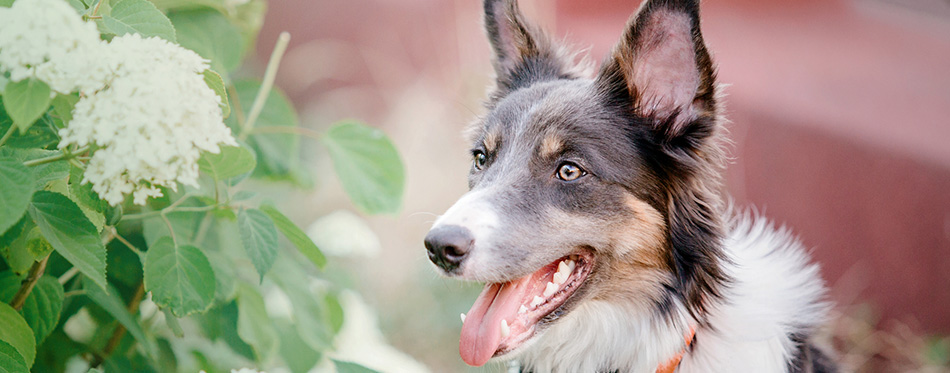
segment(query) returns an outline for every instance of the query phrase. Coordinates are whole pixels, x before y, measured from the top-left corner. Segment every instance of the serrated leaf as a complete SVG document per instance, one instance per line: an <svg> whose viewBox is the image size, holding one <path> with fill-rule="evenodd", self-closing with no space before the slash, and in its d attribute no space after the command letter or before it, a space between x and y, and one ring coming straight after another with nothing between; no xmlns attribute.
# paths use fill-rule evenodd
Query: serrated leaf
<svg viewBox="0 0 950 373"><path fill-rule="evenodd" d="M190 314L207 310L210 306L215 294L215 279L212 267L206 256L197 247L186 245L176 246L168 236L160 239L150 247L146 254L144 274L145 289L152 292L152 300L160 306L169 309L176 317L182 317Z"/></svg>
<svg viewBox="0 0 950 373"><path fill-rule="evenodd" d="M214 273L215 279L215 292L214 296L217 301L226 302L230 300L234 295L236 287L236 275L233 260L219 253L212 251L207 251L206 253Z"/></svg>
<svg viewBox="0 0 950 373"><path fill-rule="evenodd" d="M404 168L398 152L388 138L379 130L354 122L343 122L332 127L327 133L322 142L328 150L341 183L355 205L367 213L396 213L400 208L404 186Z"/></svg>
<svg viewBox="0 0 950 373"><path fill-rule="evenodd" d="M222 13L208 9L196 9L192 10L171 12L169 17L178 33L179 44L184 47L196 52L201 56L210 60L212 69L225 77L239 66L244 53L240 31L232 25Z"/></svg>
<svg viewBox="0 0 950 373"><path fill-rule="evenodd" d="M36 345L40 345L43 341L55 328L59 321L64 299L64 293L62 285L53 277L49 275L43 275L36 283L33 289L27 297L20 312L23 317L34 333ZM18 290L21 281L11 272L2 272L0 276L0 302L10 303Z"/></svg>
<svg viewBox="0 0 950 373"><path fill-rule="evenodd" d="M51 99L50 95L51 91L47 84L39 80L33 78L29 78L16 82L10 82L5 86L3 96L3 102L5 110L19 129L21 134L25 133L28 128L44 113L50 105Z"/></svg>
<svg viewBox="0 0 950 373"><path fill-rule="evenodd" d="M205 83L217 94L222 102L218 105L221 106L223 118L229 117L231 111L225 84L220 74L211 69L207 69L203 73Z"/></svg>
<svg viewBox="0 0 950 373"><path fill-rule="evenodd" d="M0 341L5 342L14 348L20 355L28 368L33 365L36 352L36 345L35 338L32 331L25 320L19 313L6 303L0 303L0 323L3 327L0 330Z"/></svg>
<svg viewBox="0 0 950 373"><path fill-rule="evenodd" d="M379 373L379 372L361 365L352 362L348 362L331 359L333 362L336 369L337 373Z"/></svg>
<svg viewBox="0 0 950 373"><path fill-rule="evenodd" d="M104 289L106 288L106 250L100 239L96 228L85 216L80 208L66 196L57 193L45 191L39 191L34 194L28 211L48 242L52 245L55 250L72 264L83 274L89 277L98 285Z"/></svg>
<svg viewBox="0 0 950 373"><path fill-rule="evenodd" d="M148 0L121 0L113 5L110 14L102 14L103 25L112 33L118 36L129 34L139 34L143 37L157 36L171 42L176 42L176 36L175 29L169 19Z"/></svg>
<svg viewBox="0 0 950 373"><path fill-rule="evenodd" d="M14 136L11 136L3 146L5 148L45 148L58 143L59 139L52 123L53 119L48 114L44 114L24 133L19 133ZM4 134L14 125L12 120L3 109L2 100L0 100L0 134Z"/></svg>
<svg viewBox="0 0 950 373"><path fill-rule="evenodd" d="M27 167L32 171L34 179L34 188L37 190L45 188L49 182L63 179L68 175L69 169L69 164L65 162L52 162ZM23 162L47 157L61 153L59 151L55 151L39 149L14 149L0 149L0 157L7 157Z"/></svg>
<svg viewBox="0 0 950 373"><path fill-rule="evenodd" d="M284 133L252 133L247 142L255 152L257 156L258 165L254 173L254 177L264 177L292 179L299 163L299 148L300 140L297 135ZM275 127L298 127L298 119L290 101L275 87L266 100L263 108L255 124L255 128ZM239 81L234 84L238 102L245 103L241 108L245 117L249 114L250 108L256 97L260 86L259 82L249 81ZM232 129L237 129L237 121L233 115L228 121Z"/></svg>
<svg viewBox="0 0 950 373"><path fill-rule="evenodd" d="M286 238L300 250L300 252L313 262L317 267L322 269L326 264L326 257L307 235L288 218L272 206L264 205L260 209L269 216L274 222L276 226Z"/></svg>
<svg viewBox="0 0 950 373"><path fill-rule="evenodd" d="M208 152L202 152L198 165L200 171L211 176L216 180L222 180L241 175L253 170L256 165L256 161L252 152L243 147L225 146L221 146L219 154L215 154Z"/></svg>
<svg viewBox="0 0 950 373"><path fill-rule="evenodd" d="M22 355L11 345L3 341L0 341L0 372L7 373L28 373L29 371L25 363Z"/></svg>
<svg viewBox="0 0 950 373"><path fill-rule="evenodd" d="M12 271L18 274L25 274L36 260L26 248L26 245L30 231L35 228L35 224L28 214L27 214L0 236L0 255Z"/></svg>
<svg viewBox="0 0 950 373"><path fill-rule="evenodd" d="M119 296L119 291L109 283L108 288L106 292L88 279L85 276L82 281L86 296L108 313L126 329L132 337L142 345L150 356L154 351L151 340L147 338L140 324L137 322L136 317L129 312L127 306Z"/></svg>
<svg viewBox="0 0 950 373"><path fill-rule="evenodd" d="M240 283L238 287L238 336L246 343L251 346L259 362L267 361L276 352L278 337L272 322L266 312L263 299L256 289L245 283Z"/></svg>
<svg viewBox="0 0 950 373"><path fill-rule="evenodd" d="M0 200L0 233L4 232L17 222L25 213L35 189L34 188L35 179L31 170L18 161L6 156L0 156Z"/></svg>
<svg viewBox="0 0 950 373"><path fill-rule="evenodd" d="M271 268L277 256L277 231L274 223L269 216L257 209L249 209L241 211L238 215L238 221L241 239L243 245L256 270L262 278L267 271Z"/></svg>

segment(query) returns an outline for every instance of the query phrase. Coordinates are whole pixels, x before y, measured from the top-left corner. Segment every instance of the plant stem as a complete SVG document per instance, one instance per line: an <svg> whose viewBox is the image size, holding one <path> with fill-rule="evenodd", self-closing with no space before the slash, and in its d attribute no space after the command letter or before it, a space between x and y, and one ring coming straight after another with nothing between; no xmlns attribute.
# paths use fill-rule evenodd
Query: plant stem
<svg viewBox="0 0 950 373"><path fill-rule="evenodd" d="M260 127L253 130L252 133L281 133L294 134L310 138L319 141L323 138L323 134L308 128L285 126L269 126L265 127Z"/></svg>
<svg viewBox="0 0 950 373"><path fill-rule="evenodd" d="M2 146L12 135L16 128L16 126L11 123L11 126L8 131L4 134L2 138L0 138L0 146Z"/></svg>
<svg viewBox="0 0 950 373"><path fill-rule="evenodd" d="M24 162L23 164L27 166L33 166L52 162L64 159L68 159L74 156L82 153L88 150L89 146L85 146L74 151L63 150L62 153L43 158L35 159Z"/></svg>
<svg viewBox="0 0 950 373"><path fill-rule="evenodd" d="M130 220L144 219L157 216L174 212L203 212L213 210L221 206L221 204L215 204L215 205L188 207L181 207L166 211L165 209L134 214L124 215L122 218L123 221Z"/></svg>
<svg viewBox="0 0 950 373"><path fill-rule="evenodd" d="M68 282L79 273L79 269L77 267L73 267L68 270L62 275L58 278L58 282L62 285L64 285Z"/></svg>
<svg viewBox="0 0 950 373"><path fill-rule="evenodd" d="M282 32L279 36L266 68L264 77L260 88L239 136L240 140L246 140L257 119L260 114L273 86L279 64L290 40L290 34L286 32Z"/></svg>
<svg viewBox="0 0 950 373"><path fill-rule="evenodd" d="M117 230L113 225L111 228L111 235L122 243L137 255L144 264L145 254L122 236L118 234Z"/></svg>
<svg viewBox="0 0 950 373"><path fill-rule="evenodd" d="M120 323L116 327L112 335L104 348L100 354L96 354L94 359L90 366L95 367L103 363L112 353L118 345L126 331L125 327ZM130 314L134 316L137 312L140 304L144 295L144 282L139 284L133 297L130 301L127 307Z"/></svg>
<svg viewBox="0 0 950 373"><path fill-rule="evenodd" d="M84 295L86 294L86 290L85 289L82 289L78 290L68 291L64 293L64 298L66 298L74 296Z"/></svg>
<svg viewBox="0 0 950 373"><path fill-rule="evenodd" d="M18 291L14 296L10 304L11 307L18 311L22 308L26 299L31 292L39 278L42 276L49 258L49 254L45 258L40 261L33 264L26 279L24 279Z"/></svg>

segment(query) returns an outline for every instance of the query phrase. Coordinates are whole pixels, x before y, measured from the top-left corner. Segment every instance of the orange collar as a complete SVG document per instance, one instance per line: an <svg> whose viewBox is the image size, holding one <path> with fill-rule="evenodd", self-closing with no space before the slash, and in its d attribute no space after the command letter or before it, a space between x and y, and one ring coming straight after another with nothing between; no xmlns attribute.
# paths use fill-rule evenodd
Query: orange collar
<svg viewBox="0 0 950 373"><path fill-rule="evenodd" d="M691 327L689 331L685 336L685 345L682 351L681 351L665 363L657 367L656 373L673 373L676 369L681 361L681 360L687 349L690 345L695 335L695 328Z"/></svg>

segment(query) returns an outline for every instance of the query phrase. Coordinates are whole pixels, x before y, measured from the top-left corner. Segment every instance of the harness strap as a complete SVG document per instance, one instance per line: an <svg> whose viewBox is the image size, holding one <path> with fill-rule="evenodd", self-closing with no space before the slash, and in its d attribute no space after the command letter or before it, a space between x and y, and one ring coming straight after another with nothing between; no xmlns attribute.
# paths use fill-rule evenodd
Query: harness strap
<svg viewBox="0 0 950 373"><path fill-rule="evenodd" d="M665 363L657 367L656 373L674 373L686 351L689 347L695 335L695 328L691 327L689 331L685 336L685 348Z"/></svg>

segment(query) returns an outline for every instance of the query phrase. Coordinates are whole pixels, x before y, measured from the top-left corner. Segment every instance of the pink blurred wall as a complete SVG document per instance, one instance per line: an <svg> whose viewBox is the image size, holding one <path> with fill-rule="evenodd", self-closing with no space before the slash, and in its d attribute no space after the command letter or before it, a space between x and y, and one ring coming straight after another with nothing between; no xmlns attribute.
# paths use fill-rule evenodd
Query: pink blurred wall
<svg viewBox="0 0 950 373"><path fill-rule="evenodd" d="M703 32L719 69L719 81L729 84L727 102L736 159L728 171L728 185L739 206L753 205L777 222L792 227L812 250L839 303L873 302L887 318L918 321L927 330L950 334L950 71L950 3L940 0L791 1L773 0L707 0L703 2ZM311 53L313 61L296 59L277 79L300 107L326 99L343 89L360 87L347 107L357 112L326 114L357 117L372 123L388 109L386 95L373 89L398 90L426 74L458 90L447 102L471 100L461 73L489 75L488 46L481 35L477 0L408 0L283 0L271 2L258 50L262 65L279 31L288 30L293 36L290 52L317 44L330 54ZM610 49L638 1L522 0L527 10L557 34L580 46L589 46L596 61ZM326 48L326 41L343 42Z"/></svg>

